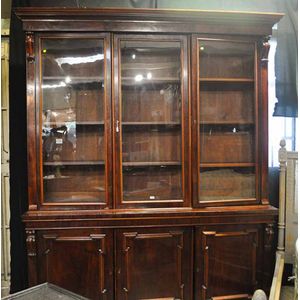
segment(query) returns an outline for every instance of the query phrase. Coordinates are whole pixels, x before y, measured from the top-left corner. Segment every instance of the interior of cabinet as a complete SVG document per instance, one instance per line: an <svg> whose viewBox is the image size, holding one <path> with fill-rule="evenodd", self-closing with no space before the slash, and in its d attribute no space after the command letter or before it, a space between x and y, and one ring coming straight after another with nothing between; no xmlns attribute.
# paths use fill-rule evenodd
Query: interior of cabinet
<svg viewBox="0 0 300 300"><path fill-rule="evenodd" d="M103 39L95 38L52 38L42 38L40 43L41 59L42 120L43 184L44 202L56 203L71 202L96 203L105 201L105 158L106 154L105 123L105 83L104 78L105 68L104 45Z"/></svg>
<svg viewBox="0 0 300 300"><path fill-rule="evenodd" d="M158 200L182 199L182 185L181 181L182 165L182 126L181 93L181 44L176 41L165 41L155 40L151 42L147 41L142 41L137 40L120 40L120 47L121 116L122 134L122 193L123 201L145 201L154 202Z"/></svg>
<svg viewBox="0 0 300 300"><path fill-rule="evenodd" d="M255 168L256 164L255 113L255 88L254 59L255 51L254 44L248 42L236 41L198 39L198 109L198 124L199 173L199 201L204 203L215 202L221 203L232 200L255 199L256 193L256 172Z"/></svg>

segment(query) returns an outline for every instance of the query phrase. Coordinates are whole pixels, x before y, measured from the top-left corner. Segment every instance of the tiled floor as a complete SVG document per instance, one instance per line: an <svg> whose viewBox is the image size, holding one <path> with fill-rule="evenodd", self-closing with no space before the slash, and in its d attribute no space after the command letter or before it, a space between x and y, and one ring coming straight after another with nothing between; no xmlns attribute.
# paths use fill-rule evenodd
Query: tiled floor
<svg viewBox="0 0 300 300"><path fill-rule="evenodd" d="M294 300L294 287L288 286L283 286L281 289L281 291L280 300Z"/></svg>

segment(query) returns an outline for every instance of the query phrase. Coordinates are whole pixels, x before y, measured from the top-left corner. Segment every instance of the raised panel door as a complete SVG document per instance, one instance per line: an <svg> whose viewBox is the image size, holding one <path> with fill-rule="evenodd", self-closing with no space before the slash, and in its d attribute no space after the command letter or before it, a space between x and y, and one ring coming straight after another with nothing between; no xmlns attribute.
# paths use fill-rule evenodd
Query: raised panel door
<svg viewBox="0 0 300 300"><path fill-rule="evenodd" d="M261 287L262 273L262 231L260 226L222 226L207 226L196 229L196 287L196 298L204 300L214 298L218 299L226 296L229 299L236 297L244 298L250 296L256 288Z"/></svg>
<svg viewBox="0 0 300 300"><path fill-rule="evenodd" d="M117 230L117 243L116 247L117 255L117 290L116 294L118 300L125 299L131 300L144 299L176 299L187 300L192 299L192 233L190 229L176 228L159 228L155 229Z"/></svg>
<svg viewBox="0 0 300 300"><path fill-rule="evenodd" d="M37 232L38 258L38 283L49 282L91 299L102 299L108 300L113 299L113 238L112 231L99 230L95 229L86 230L80 229L67 229L63 230L46 230Z"/></svg>

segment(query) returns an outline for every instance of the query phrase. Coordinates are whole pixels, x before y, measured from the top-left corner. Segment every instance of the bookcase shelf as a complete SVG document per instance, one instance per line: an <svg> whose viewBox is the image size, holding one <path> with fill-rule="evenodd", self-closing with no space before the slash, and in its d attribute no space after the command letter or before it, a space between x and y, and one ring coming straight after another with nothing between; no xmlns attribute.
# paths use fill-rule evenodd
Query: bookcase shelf
<svg viewBox="0 0 300 300"><path fill-rule="evenodd" d="M255 167L256 164L254 163L200 163L200 168L236 168L236 167L240 168L245 167Z"/></svg>
<svg viewBox="0 0 300 300"><path fill-rule="evenodd" d="M147 161L149 162L122 162L122 166L125 167L154 167L159 166L163 167L174 166L181 166L182 164L181 162L177 161L155 161L151 162Z"/></svg>
<svg viewBox="0 0 300 300"><path fill-rule="evenodd" d="M167 122L161 121L148 121L144 122L134 121L133 122L129 121L124 121L123 120L122 125L127 126L178 126L182 124L179 122L173 122L165 121Z"/></svg>
<svg viewBox="0 0 300 300"><path fill-rule="evenodd" d="M46 161L42 163L44 164L42 165L47 166L95 166L100 166L105 164L104 161L62 161L48 162Z"/></svg>
<svg viewBox="0 0 300 300"><path fill-rule="evenodd" d="M239 84L240 83L254 83L254 79L252 78L225 78L214 77L216 78L210 77L200 77L199 79L200 83L235 83Z"/></svg>

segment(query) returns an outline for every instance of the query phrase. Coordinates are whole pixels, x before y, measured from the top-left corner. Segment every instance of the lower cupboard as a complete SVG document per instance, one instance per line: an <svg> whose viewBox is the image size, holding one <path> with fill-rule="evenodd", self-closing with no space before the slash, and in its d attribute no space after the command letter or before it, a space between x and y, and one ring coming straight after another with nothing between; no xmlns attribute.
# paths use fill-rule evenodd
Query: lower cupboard
<svg viewBox="0 0 300 300"><path fill-rule="evenodd" d="M264 280L268 279L264 270L266 263L264 259L266 225L232 225L177 227L105 229L88 228L54 229L27 231L27 243L29 235L34 233L36 237L36 271L31 267L29 276L33 285L34 271L37 272L36 283L50 282L91 299L121 300L125 299L132 300L226 299L247 299L256 288L262 288ZM32 247L28 247L29 267L33 265L31 259L35 259Z"/></svg>

